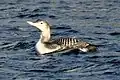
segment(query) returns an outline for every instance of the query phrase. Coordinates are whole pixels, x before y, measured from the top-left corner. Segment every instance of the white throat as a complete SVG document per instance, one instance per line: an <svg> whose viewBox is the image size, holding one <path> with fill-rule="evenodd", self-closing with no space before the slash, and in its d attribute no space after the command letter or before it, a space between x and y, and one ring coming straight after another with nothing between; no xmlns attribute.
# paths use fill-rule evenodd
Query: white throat
<svg viewBox="0 0 120 80"><path fill-rule="evenodd" d="M40 41L44 43L44 42L48 42L49 41L51 37L50 33L50 29L47 29L41 33L40 37Z"/></svg>

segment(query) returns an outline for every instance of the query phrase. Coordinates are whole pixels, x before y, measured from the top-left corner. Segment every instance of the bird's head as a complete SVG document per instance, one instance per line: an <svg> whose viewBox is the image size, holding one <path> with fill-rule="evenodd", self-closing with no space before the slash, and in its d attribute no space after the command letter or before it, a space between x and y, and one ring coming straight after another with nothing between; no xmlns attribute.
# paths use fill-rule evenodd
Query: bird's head
<svg viewBox="0 0 120 80"><path fill-rule="evenodd" d="M28 25L29 24L36 27L37 28L41 31L42 31L42 32L47 30L51 27L50 26L47 22L48 21L44 21L37 19L39 20L33 21L35 22L27 21Z"/></svg>

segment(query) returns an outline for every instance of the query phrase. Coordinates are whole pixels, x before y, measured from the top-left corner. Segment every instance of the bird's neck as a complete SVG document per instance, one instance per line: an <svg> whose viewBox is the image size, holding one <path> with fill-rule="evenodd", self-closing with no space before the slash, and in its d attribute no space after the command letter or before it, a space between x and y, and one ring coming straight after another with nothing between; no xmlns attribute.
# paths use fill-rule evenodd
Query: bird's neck
<svg viewBox="0 0 120 80"><path fill-rule="evenodd" d="M42 32L40 36L40 40L42 43L47 42L49 41L51 36L50 35L50 29L46 29L46 30Z"/></svg>

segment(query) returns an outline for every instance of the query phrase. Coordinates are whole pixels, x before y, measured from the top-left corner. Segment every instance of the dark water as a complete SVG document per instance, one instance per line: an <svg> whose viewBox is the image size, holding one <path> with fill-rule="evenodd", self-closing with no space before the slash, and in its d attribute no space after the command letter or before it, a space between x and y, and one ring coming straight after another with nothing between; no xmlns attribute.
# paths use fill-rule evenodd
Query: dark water
<svg viewBox="0 0 120 80"><path fill-rule="evenodd" d="M8 0L1 0L0 3L0 80L120 80L120 1L118 0L62 0ZM52 25L52 37L57 38L62 36L66 37L67 36L80 38L93 44L98 45L98 52L92 53L81 54L79 51L77 55L75 52L69 52L66 54L55 54L51 55L37 56L34 47L39 38L39 34L37 29L33 27L26 23L27 20L34 20L39 19L47 20Z"/></svg>

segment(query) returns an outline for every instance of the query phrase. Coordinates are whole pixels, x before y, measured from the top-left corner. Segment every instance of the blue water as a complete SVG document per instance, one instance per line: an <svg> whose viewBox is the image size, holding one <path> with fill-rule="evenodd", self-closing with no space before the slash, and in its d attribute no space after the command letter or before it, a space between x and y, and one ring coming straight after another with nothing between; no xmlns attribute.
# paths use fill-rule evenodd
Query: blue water
<svg viewBox="0 0 120 80"><path fill-rule="evenodd" d="M0 3L0 80L120 80L120 1L118 0L63 0L1 0ZM41 55L38 56L36 51L34 47L39 38L39 33L37 29L33 27L26 23L27 20L35 20L40 19L47 20L52 26L52 34L53 38L58 38L62 36L64 37L68 36L70 37L81 38L86 41L94 44L98 46L98 51L94 53L88 53L84 54L80 52L69 52L61 54Z"/></svg>

